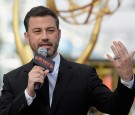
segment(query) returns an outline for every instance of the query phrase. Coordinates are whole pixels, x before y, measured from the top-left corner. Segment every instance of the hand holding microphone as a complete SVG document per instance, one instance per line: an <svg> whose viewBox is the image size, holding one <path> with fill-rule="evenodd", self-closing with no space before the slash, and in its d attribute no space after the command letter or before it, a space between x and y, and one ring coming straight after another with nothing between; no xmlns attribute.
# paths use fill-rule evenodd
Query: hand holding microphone
<svg viewBox="0 0 135 115"><path fill-rule="evenodd" d="M44 80L46 76L49 72L49 70L43 70L45 69L39 66L35 65L29 73L28 85L26 89L26 90L29 95L29 96L33 97L35 95L35 91L39 90L42 85L44 82Z"/></svg>
<svg viewBox="0 0 135 115"><path fill-rule="evenodd" d="M36 65L40 66L45 69L43 70L47 70L46 69L50 71L48 72L52 72L54 68L54 63L55 65L54 61L53 61L48 58L46 58L47 54L47 49L46 49L42 47L41 46L38 50L38 53L35 53L35 55L33 61ZM39 90L40 86L41 88L41 83L37 82L34 84L34 88L35 90Z"/></svg>
<svg viewBox="0 0 135 115"><path fill-rule="evenodd" d="M28 82L29 91L26 91L31 93L34 94L35 92L35 91L39 90L42 85L44 81L45 76L50 72L51 72L53 71L55 62L45 56L47 56L47 50L45 48L41 47L39 48L37 53L35 53L33 61L35 65L31 71L30 70L29 77L29 82L28 80L29 84ZM33 82L34 84L34 92L33 89Z"/></svg>

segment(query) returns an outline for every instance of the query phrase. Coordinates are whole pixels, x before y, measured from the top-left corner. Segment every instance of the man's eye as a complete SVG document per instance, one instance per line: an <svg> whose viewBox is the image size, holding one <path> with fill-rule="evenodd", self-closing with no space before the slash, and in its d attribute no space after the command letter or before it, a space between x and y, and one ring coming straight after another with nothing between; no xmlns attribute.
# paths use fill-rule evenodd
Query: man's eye
<svg viewBox="0 0 135 115"><path fill-rule="evenodd" d="M37 32L41 32L39 31L34 31Z"/></svg>
<svg viewBox="0 0 135 115"><path fill-rule="evenodd" d="M34 33L41 33L39 32L41 31L38 30L34 31Z"/></svg>
<svg viewBox="0 0 135 115"><path fill-rule="evenodd" d="M46 31L49 33L53 33L54 31L54 29L50 29Z"/></svg>

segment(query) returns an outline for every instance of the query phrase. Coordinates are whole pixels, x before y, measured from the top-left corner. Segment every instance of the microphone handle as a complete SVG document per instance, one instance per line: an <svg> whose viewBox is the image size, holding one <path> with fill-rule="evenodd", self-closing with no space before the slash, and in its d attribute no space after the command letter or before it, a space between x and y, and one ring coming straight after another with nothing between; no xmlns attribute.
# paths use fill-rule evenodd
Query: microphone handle
<svg viewBox="0 0 135 115"><path fill-rule="evenodd" d="M34 87L35 92L36 91L40 89L41 85L41 83L37 82L35 82Z"/></svg>

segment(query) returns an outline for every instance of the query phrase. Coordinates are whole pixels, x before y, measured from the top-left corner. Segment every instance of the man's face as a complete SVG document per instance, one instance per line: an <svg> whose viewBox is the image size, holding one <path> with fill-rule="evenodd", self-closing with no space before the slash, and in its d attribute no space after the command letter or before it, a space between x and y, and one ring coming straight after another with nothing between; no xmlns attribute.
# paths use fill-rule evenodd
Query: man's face
<svg viewBox="0 0 135 115"><path fill-rule="evenodd" d="M47 55L48 57L52 57L56 55L58 46L59 45L59 41L61 36L61 30L57 28L55 19L51 16L38 16L36 17L30 17L28 27L28 32L26 32L24 33L27 44L29 44L34 52L37 52L39 47L43 47L47 49Z"/></svg>

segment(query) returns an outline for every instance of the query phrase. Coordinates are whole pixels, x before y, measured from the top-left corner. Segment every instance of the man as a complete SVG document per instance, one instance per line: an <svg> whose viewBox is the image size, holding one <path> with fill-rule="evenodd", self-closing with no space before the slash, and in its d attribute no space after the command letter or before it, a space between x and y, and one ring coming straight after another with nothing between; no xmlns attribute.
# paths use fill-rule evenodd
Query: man
<svg viewBox="0 0 135 115"><path fill-rule="evenodd" d="M134 77L132 69L132 60L134 53L129 54L127 50L124 45L120 42L114 41L111 47L113 52L115 56L114 60L111 55L107 54L107 56L117 71L120 78L118 86L114 92L111 92L102 82L98 76L95 69L87 65L74 63L66 60L59 54L57 50L59 43L61 35L61 31L59 28L59 22L58 18L54 12L47 8L43 6L38 6L31 9L27 14L25 18L24 23L26 30L24 34L27 44L29 44L33 52L37 52L40 47L47 48L47 57L55 61L55 65L54 69L52 73L33 63L33 60L27 64L20 67L4 75L3 80L4 85L3 86L0 104L0 115L27 115L25 114L34 115L87 115L88 110L91 106L96 107L99 111L113 115L127 115L130 109L134 99ZM34 90L34 86L37 81L42 84L41 88L37 91ZM48 92L44 89L47 89L46 83L46 78L49 83L49 97L48 101L46 95Z"/></svg>

